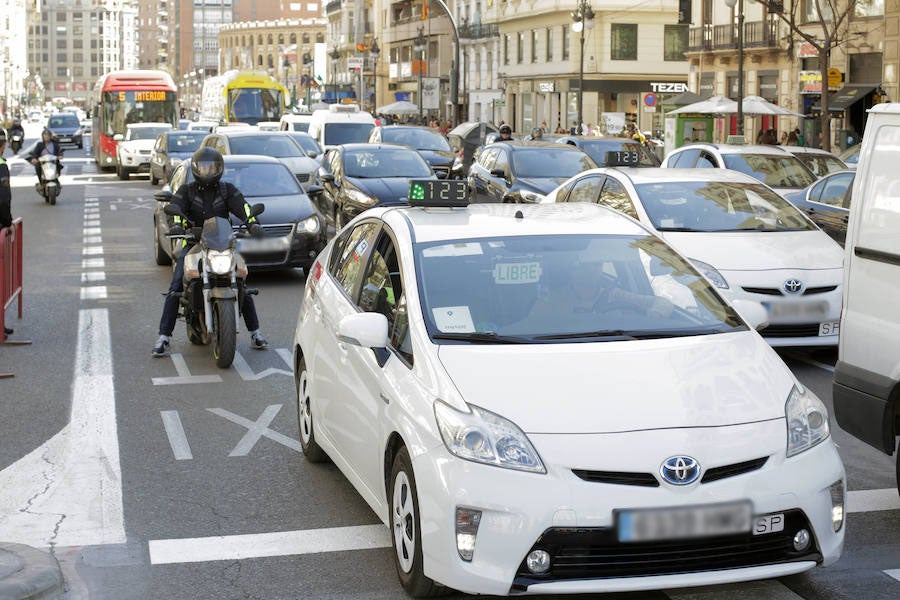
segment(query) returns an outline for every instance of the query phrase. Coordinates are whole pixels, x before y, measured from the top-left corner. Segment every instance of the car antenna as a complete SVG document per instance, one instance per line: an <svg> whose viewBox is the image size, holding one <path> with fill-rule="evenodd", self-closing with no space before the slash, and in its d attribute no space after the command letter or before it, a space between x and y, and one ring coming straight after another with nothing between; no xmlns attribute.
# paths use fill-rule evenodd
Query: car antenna
<svg viewBox="0 0 900 600"><path fill-rule="evenodd" d="M517 210L517 211L514 216L517 219L523 219L524 217L524 216L521 210Z"/></svg>

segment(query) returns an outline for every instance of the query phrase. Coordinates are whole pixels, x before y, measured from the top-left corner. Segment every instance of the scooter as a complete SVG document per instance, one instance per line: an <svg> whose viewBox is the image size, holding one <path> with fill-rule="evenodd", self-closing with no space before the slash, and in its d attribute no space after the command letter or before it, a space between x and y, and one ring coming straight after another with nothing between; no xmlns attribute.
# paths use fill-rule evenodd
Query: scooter
<svg viewBox="0 0 900 600"><path fill-rule="evenodd" d="M46 202L52 205L56 205L56 200L61 191L61 185L59 181L59 173L58 162L59 158L55 155L46 154L37 159L32 159L32 162L38 161L40 166L40 175L38 183L35 184L35 188L38 193L43 196Z"/></svg>
<svg viewBox="0 0 900 600"><path fill-rule="evenodd" d="M255 295L259 291L246 288L245 281L248 271L245 261L237 251L237 237L248 235L244 232L235 233L228 218L214 217L204 221L202 227L193 227L184 235L167 235L171 239L184 239L198 242L185 254L184 265L183 292L179 295L186 325L188 339L192 344L205 345L213 341L213 354L218 367L227 368L232 364L236 349L236 337L239 312L246 294ZM187 218L176 204L167 204L164 209L165 214L180 217L187 223ZM250 218L264 212L264 204L256 204L251 207Z"/></svg>
<svg viewBox="0 0 900 600"><path fill-rule="evenodd" d="M21 150L23 142L23 134L15 133L11 135L10 143L10 147L13 153L16 154Z"/></svg>

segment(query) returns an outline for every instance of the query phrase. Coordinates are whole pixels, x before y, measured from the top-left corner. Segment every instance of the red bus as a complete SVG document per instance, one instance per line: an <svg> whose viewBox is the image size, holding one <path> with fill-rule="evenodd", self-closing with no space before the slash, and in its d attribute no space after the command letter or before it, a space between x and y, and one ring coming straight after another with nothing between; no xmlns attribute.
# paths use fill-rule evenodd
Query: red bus
<svg viewBox="0 0 900 600"><path fill-rule="evenodd" d="M170 75L163 71L155 70L112 71L100 77L94 88L92 99L92 145L95 161L102 170L110 170L116 168L117 144L116 136L125 134L127 123L158 122L169 123L177 128L179 113L176 87Z"/></svg>

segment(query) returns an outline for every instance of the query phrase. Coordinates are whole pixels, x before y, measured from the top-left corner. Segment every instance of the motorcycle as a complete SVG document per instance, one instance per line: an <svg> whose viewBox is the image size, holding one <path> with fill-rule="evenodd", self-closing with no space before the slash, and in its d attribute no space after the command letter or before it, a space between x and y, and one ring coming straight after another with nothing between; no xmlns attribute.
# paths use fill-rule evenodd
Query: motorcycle
<svg viewBox="0 0 900 600"><path fill-rule="evenodd" d="M10 146L13 153L16 154L21 150L23 142L23 135L18 133L12 133L10 140Z"/></svg>
<svg viewBox="0 0 900 600"><path fill-rule="evenodd" d="M56 205L56 200L61 191L61 185L59 181L59 172L58 163L59 157L50 154L46 154L36 159L32 159L31 163L38 162L40 166L40 174L38 183L35 184L35 188L38 193L43 196L46 202L52 205Z"/></svg>
<svg viewBox="0 0 900 600"><path fill-rule="evenodd" d="M256 295L258 290L245 288L245 280L248 270L244 261L237 249L237 238L247 235L245 231L235 232L229 220L221 217L213 217L203 222L202 227L191 227L190 232L183 235L167 235L171 239L184 239L197 242L185 255L184 266L183 291L178 295L185 319L188 339L192 344L207 345L212 341L214 358L218 367L227 368L232 364L236 349L237 320L246 294ZM187 218L176 204L167 204L164 209L165 215L181 217L187 223ZM256 204L251 207L250 216L257 216L264 211L264 204Z"/></svg>

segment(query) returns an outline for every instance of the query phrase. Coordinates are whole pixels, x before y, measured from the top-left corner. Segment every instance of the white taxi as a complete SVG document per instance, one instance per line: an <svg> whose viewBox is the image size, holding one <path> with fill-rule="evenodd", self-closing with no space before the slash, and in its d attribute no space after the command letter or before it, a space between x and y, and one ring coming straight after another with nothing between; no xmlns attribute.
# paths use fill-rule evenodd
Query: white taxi
<svg viewBox="0 0 900 600"><path fill-rule="evenodd" d="M729 169L686 169L618 167L586 171L572 178L548 195L545 203L594 202L615 209L641 222L686 257L711 281L726 300L744 299L760 303L768 310L768 325L761 332L772 346L836 346L838 342L842 295L842 248L799 210L771 189L754 178Z"/></svg>
<svg viewBox="0 0 900 600"><path fill-rule="evenodd" d="M446 206L465 181L427 181L434 194L411 186L411 207L374 208L353 219L329 244L311 268L299 313L293 345L300 442L308 461L332 460L390 530L398 578L409 595L425 597L442 585L468 593L501 595L604 592L693 586L785 576L835 562L843 551L845 474L830 434L825 405L800 383L751 326L766 316L758 304L735 302L750 321L745 321L689 262L639 224L608 209L588 204L430 208L430 198ZM681 291L668 299L654 291L659 280Z"/></svg>

